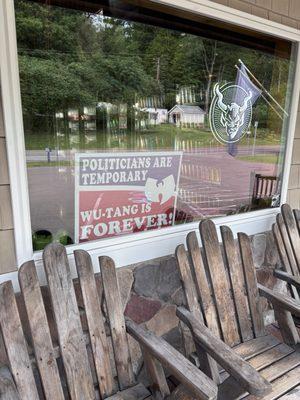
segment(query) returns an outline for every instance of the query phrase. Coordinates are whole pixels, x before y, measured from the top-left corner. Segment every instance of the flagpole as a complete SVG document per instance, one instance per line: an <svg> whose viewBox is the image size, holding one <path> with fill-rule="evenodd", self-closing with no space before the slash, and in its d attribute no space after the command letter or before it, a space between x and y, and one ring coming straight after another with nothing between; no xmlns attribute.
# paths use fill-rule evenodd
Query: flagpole
<svg viewBox="0 0 300 400"><path fill-rule="evenodd" d="M283 119L283 118L280 114L275 108L261 92L262 99L263 98L266 102L273 110L278 116L282 121ZM244 74L236 64L235 67L244 77L250 79L247 77L248 76Z"/></svg>
<svg viewBox="0 0 300 400"><path fill-rule="evenodd" d="M242 61L241 59L237 60L244 66L246 70L250 75L263 90L275 103L283 112L288 118L289 115L284 109L276 100L265 88L261 83L252 73Z"/></svg>

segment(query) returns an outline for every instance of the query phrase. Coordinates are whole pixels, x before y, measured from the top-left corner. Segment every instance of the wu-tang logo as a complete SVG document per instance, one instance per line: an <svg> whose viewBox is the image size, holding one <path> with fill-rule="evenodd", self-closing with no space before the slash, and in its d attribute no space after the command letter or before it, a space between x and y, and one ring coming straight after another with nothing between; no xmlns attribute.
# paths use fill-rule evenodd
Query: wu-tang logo
<svg viewBox="0 0 300 400"><path fill-rule="evenodd" d="M252 94L251 90L247 91L243 87L233 84L225 85L221 88L218 83L214 87L214 97L211 104L209 115L209 120L211 129L216 139L222 143L234 143L239 141L246 133L251 123L252 117L252 104L251 102Z"/></svg>
<svg viewBox="0 0 300 400"><path fill-rule="evenodd" d="M175 183L173 175L169 175L169 176L165 178L160 182L159 183L157 179L152 178L148 178L145 185L145 193L148 200L152 202L160 202L160 204L164 204L166 202L172 197L175 195Z"/></svg>

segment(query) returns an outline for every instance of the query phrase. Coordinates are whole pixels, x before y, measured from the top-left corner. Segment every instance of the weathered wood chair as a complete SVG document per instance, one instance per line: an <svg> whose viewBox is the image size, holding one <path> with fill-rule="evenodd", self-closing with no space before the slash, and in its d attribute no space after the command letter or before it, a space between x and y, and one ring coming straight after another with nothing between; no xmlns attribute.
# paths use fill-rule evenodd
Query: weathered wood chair
<svg viewBox="0 0 300 400"><path fill-rule="evenodd" d="M272 228L277 247L284 271L280 270L275 270L274 275L278 278L285 281L289 284L292 295L299 304L300 302L300 241L300 210L296 210L292 211L291 207L287 204L281 206L281 213L277 214L276 221Z"/></svg>
<svg viewBox="0 0 300 400"><path fill-rule="evenodd" d="M277 312L283 336L287 343L295 345L300 342L298 334L291 317L291 312L300 315L300 306L292 299L257 284L249 237L242 233L238 233L239 253L232 232L228 227L221 227L223 247L219 243L218 236L214 223L210 220L205 220L200 223L200 234L203 250L199 246L195 231L187 236L187 252L183 244L177 248L176 255L189 309L179 307L176 314L190 328L195 344L201 369L218 384L218 400L246 399L253 400L263 395L263 399L277 399L300 383L300 354L274 337L266 334L260 304L260 295L270 300ZM220 366L224 369L220 374Z"/></svg>
<svg viewBox="0 0 300 400"><path fill-rule="evenodd" d="M27 345L11 281L0 284L0 323L4 345L9 363L8 367L3 366L0 370L0 400L36 400L40 399L55 400L65 399L78 400L100 399L121 400L140 400L151 398L150 393L143 385L136 382L132 368L125 323L121 303L115 267L111 259L107 257L101 257L100 262L107 317L109 325L110 337L107 337L105 323L90 256L84 251L79 250L74 252L87 321L88 334L83 333L78 305L65 249L61 244L51 244L44 250L43 257L44 265L58 337L58 346L54 346L34 262L27 262L19 269L19 280L28 318L31 335L33 350L31 355ZM164 340L145 330L128 320L128 329L141 344L149 372L153 382L153 399L163 399L170 395L163 370L162 365L168 368L174 375L198 399L215 399L217 391L215 384ZM113 352L108 351L112 342Z"/></svg>

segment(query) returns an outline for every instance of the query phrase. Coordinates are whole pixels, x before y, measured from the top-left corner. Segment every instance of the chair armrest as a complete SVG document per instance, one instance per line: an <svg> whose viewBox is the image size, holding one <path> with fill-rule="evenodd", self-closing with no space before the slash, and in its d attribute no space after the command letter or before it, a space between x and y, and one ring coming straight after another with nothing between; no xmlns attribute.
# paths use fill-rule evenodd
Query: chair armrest
<svg viewBox="0 0 300 400"><path fill-rule="evenodd" d="M193 335L195 342L200 346L219 364L234 378L235 378L242 387L251 394L257 396L261 396L271 392L271 384L260 375L249 363L244 360L219 338L212 333L210 329L206 327L204 323L200 321L188 310L182 307L177 307L177 315L190 329Z"/></svg>
<svg viewBox="0 0 300 400"><path fill-rule="evenodd" d="M294 276L286 272L279 270L274 270L274 276L277 278L287 282L288 283L295 286L298 289L300 289L300 277L296 276Z"/></svg>
<svg viewBox="0 0 300 400"><path fill-rule="evenodd" d="M1 366L0 369L0 396L1 400L20 400L20 398L16 387L13 378L9 369L7 366Z"/></svg>
<svg viewBox="0 0 300 400"><path fill-rule="evenodd" d="M298 304L295 300L288 296L270 289L258 283L258 287L260 295L264 297L270 301L274 307L276 307L285 311L291 312L294 315L300 317L300 304Z"/></svg>
<svg viewBox="0 0 300 400"><path fill-rule="evenodd" d="M129 334L146 350L166 368L194 395L199 399L212 400L217 399L217 385L208 377L168 343L163 339L157 336L153 333L144 329L129 319L126 319L126 327Z"/></svg>

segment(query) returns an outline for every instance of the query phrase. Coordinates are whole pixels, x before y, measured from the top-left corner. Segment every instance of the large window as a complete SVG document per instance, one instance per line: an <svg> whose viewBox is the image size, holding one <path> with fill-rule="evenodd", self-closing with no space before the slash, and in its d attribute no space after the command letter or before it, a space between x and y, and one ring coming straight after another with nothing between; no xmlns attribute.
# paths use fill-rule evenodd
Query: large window
<svg viewBox="0 0 300 400"><path fill-rule="evenodd" d="M223 23L151 6L151 2L145 2L144 8L122 2L112 8L108 6L108 2L15 0L17 38L33 241L34 250L42 249L50 240L58 240L65 244L77 243L192 222L207 217L224 216L277 206L280 200L294 70L294 50L291 42L260 34Z"/></svg>

